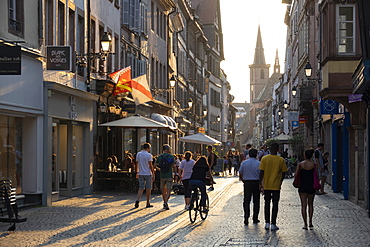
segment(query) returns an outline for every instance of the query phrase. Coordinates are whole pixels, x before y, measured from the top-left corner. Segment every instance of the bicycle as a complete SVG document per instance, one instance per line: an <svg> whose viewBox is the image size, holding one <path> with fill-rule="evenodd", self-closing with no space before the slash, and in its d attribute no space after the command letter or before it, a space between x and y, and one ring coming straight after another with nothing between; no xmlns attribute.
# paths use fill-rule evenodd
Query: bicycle
<svg viewBox="0 0 370 247"><path fill-rule="evenodd" d="M206 206L205 206L201 209L200 203L201 197L200 191L199 187L196 187L192 189L192 191L189 210L189 214L190 222L193 223L195 222L197 217L198 213L199 212L201 219L204 220L207 218L209 209L209 200L207 192L206 195Z"/></svg>

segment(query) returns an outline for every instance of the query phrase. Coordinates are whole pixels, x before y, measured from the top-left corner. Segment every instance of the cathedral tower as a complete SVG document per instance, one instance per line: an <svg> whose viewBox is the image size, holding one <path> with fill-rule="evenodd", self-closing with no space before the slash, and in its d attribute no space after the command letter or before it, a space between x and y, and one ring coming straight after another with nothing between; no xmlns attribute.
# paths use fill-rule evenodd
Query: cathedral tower
<svg viewBox="0 0 370 247"><path fill-rule="evenodd" d="M250 102L253 103L253 100L256 99L259 94L264 87L268 82L269 78L269 69L270 65L265 63L265 58L264 51L261 34L260 27L259 25L258 30L257 39L254 57L254 63L249 66L250 70ZM278 65L278 69L280 70L280 65ZM275 66L274 71L276 68L276 64Z"/></svg>

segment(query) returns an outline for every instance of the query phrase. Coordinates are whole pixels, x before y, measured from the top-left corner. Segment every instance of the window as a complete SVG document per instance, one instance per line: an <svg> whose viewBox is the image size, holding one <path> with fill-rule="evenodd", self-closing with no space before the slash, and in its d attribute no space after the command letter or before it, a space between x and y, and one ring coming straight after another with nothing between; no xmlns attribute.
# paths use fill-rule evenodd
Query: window
<svg viewBox="0 0 370 247"><path fill-rule="evenodd" d="M65 7L64 3L60 2L58 2L58 44L62 46L64 46L65 42Z"/></svg>
<svg viewBox="0 0 370 247"><path fill-rule="evenodd" d="M69 9L69 44L71 47L72 51L76 51L75 50L75 12L71 9ZM74 52L72 54L72 55L73 60L71 61L76 61L76 56ZM75 72L75 66L72 66L72 72Z"/></svg>
<svg viewBox="0 0 370 247"><path fill-rule="evenodd" d="M24 5L24 1L22 0L10 0L8 1L9 5L9 13L8 24L9 32L16 35L21 36L23 36L23 18L24 12L23 14Z"/></svg>
<svg viewBox="0 0 370 247"><path fill-rule="evenodd" d="M76 39L76 52L79 54L83 54L85 53L84 48L84 41L85 43L84 36L85 38L84 20L83 16L79 15L78 16L77 28ZM78 73L80 76L84 76L84 68L80 66L78 66Z"/></svg>
<svg viewBox="0 0 370 247"><path fill-rule="evenodd" d="M140 5L140 31L144 34L146 35L147 33L147 7L145 3L143 2L141 2Z"/></svg>
<svg viewBox="0 0 370 247"><path fill-rule="evenodd" d="M151 2L151 12L150 10L151 18L151 28L154 32L155 28L155 23L154 8L154 4L155 3Z"/></svg>
<svg viewBox="0 0 370 247"><path fill-rule="evenodd" d="M355 21L355 16L354 5L347 5L343 6L338 4L337 9L337 17L338 15L337 21L338 19L337 26L337 38L338 50L338 54L354 54L355 48L355 30L354 25L355 27L354 19Z"/></svg>
<svg viewBox="0 0 370 247"><path fill-rule="evenodd" d="M211 89L211 100L210 104L213 106L218 107L220 107L221 102L220 93L215 90L212 87Z"/></svg>
<svg viewBox="0 0 370 247"><path fill-rule="evenodd" d="M129 28L133 29L134 31L139 32L140 16L140 2L137 0L123 0L123 8L122 12L123 16L122 20L123 24L129 26Z"/></svg>
<svg viewBox="0 0 370 247"><path fill-rule="evenodd" d="M49 1L45 1L46 7L45 5L45 9L47 12L45 22L46 20L46 41L46 45L53 45L53 36L54 32L53 27L54 26L53 21L53 1L51 0L47 0Z"/></svg>
<svg viewBox="0 0 370 247"><path fill-rule="evenodd" d="M220 43L219 34L217 33L215 33L215 49L218 51L220 51Z"/></svg>
<svg viewBox="0 0 370 247"><path fill-rule="evenodd" d="M265 79L265 74L263 69L261 69L260 74L260 79Z"/></svg>
<svg viewBox="0 0 370 247"><path fill-rule="evenodd" d="M0 159L0 180L8 179L12 180L12 186L16 188L16 193L18 194L22 193L22 170L22 128L23 118L0 115L0 131L1 135L0 142L0 148L1 152ZM23 163L28 164L25 160Z"/></svg>

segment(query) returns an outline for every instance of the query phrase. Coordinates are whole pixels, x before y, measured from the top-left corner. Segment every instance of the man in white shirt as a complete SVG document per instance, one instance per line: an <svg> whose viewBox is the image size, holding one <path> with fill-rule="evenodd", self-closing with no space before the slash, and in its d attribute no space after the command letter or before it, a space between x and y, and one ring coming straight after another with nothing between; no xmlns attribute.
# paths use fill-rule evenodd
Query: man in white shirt
<svg viewBox="0 0 370 247"><path fill-rule="evenodd" d="M152 184L155 178L154 168L153 165L152 160L153 162L152 156L149 152L151 147L150 143L145 143L143 146L143 150L136 154L136 178L137 178L139 182L138 197L136 202L135 203L135 208L138 208L139 204L140 197L142 196L144 188L145 190L146 188L146 201L147 199L146 208L154 207L150 204L150 197L152 188Z"/></svg>
<svg viewBox="0 0 370 247"><path fill-rule="evenodd" d="M250 216L250 202L253 195L253 223L256 224L260 222L258 218L260 207L260 199L259 180L260 170L259 168L260 162L256 159L257 155L257 149L250 149L248 153L250 158L242 162L239 171L239 176L240 180L244 182L244 199L243 203L244 211L244 224L248 226L248 220Z"/></svg>

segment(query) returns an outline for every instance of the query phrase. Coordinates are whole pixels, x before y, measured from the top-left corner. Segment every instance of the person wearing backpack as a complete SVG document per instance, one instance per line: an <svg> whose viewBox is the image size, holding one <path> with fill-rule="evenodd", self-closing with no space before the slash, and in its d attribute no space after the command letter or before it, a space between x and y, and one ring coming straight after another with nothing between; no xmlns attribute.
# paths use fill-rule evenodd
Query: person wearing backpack
<svg viewBox="0 0 370 247"><path fill-rule="evenodd" d="M211 172L215 171L214 170L214 168L217 164L218 157L217 156L213 151L213 149L212 145L208 145L210 146L207 146L208 155L207 159L208 163L209 164L211 168ZM209 190L212 191L214 190L213 181L212 184L210 186Z"/></svg>
<svg viewBox="0 0 370 247"><path fill-rule="evenodd" d="M168 201L169 200L172 188L173 180L173 172L175 168L175 159L173 155L171 153L171 148L168 144L164 144L163 147L163 153L157 157L156 162L156 166L158 170L159 168L160 174L160 186L162 191L163 205L163 209L168 210L169 210Z"/></svg>

